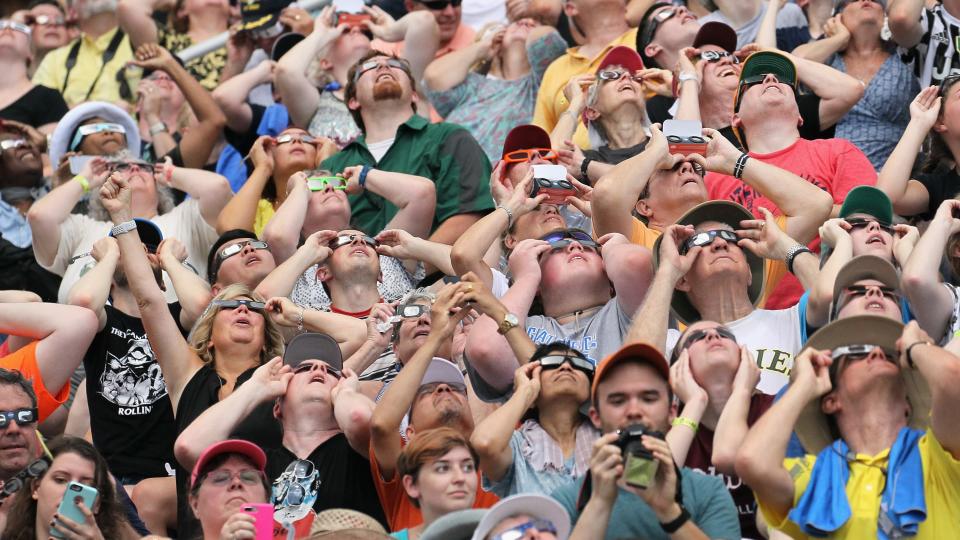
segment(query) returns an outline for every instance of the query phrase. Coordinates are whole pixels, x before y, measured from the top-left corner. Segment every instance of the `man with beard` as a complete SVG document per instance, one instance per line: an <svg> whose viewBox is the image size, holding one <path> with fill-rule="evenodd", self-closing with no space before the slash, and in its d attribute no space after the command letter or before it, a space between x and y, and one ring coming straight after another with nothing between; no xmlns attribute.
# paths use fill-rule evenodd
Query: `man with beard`
<svg viewBox="0 0 960 540"><path fill-rule="evenodd" d="M430 310L430 330L424 343L413 355L386 390L371 419L370 464L379 497L392 531L416 526L423 521L419 508L409 499L397 474L396 463L403 446L403 439L399 431L405 418L409 421L404 434L408 441L419 432L438 427L451 427L468 436L473 432L474 420L467 398L466 383L460 370L454 363L435 356L451 339L457 326L471 311L467 305L475 284L465 281L445 286L440 292ZM474 508L488 508L498 500L495 496L482 490L478 481Z"/></svg>
<svg viewBox="0 0 960 540"><path fill-rule="evenodd" d="M133 52L128 38L120 28L116 12L118 0L77 0L74 7L78 16L79 37L70 43L47 54L34 73L33 82L59 90L70 107L89 101L117 102L122 100L120 86L123 76L117 77L133 59Z"/></svg>
<svg viewBox="0 0 960 540"><path fill-rule="evenodd" d="M322 168L338 173L351 166L362 165L387 171L400 172L432 179L435 183L437 203L430 240L450 245L472 224L494 207L488 192L490 165L482 148L463 127L445 123L431 123L415 114L415 105L420 100L407 61L371 50L349 70L345 97L348 106L363 135L323 162ZM353 226L369 235L374 235L383 229L399 210L381 196L365 191L350 197ZM360 172L360 186L365 186L366 173Z"/></svg>
<svg viewBox="0 0 960 540"><path fill-rule="evenodd" d="M40 148L36 144L43 141L35 130L20 126L18 122L4 121L0 128L0 289L11 289L28 290L37 294L45 301L55 301L60 278L39 266L32 252L32 236L26 217L26 213L35 200L45 192Z"/></svg>

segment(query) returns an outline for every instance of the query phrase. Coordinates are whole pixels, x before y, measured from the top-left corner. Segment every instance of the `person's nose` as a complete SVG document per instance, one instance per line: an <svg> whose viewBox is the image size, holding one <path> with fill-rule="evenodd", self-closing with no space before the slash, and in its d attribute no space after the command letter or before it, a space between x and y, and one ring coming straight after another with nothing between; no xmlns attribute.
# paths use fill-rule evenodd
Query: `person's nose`
<svg viewBox="0 0 960 540"><path fill-rule="evenodd" d="M444 16L449 17L454 17L456 14L456 10L453 5L452 3L448 3L445 7L441 12Z"/></svg>
<svg viewBox="0 0 960 540"><path fill-rule="evenodd" d="M883 294L880 288L876 286L868 286L866 289L866 294L864 295L868 298L882 298Z"/></svg>
<svg viewBox="0 0 960 540"><path fill-rule="evenodd" d="M625 413L626 419L631 423L643 422L644 416L639 398L630 398L627 403L627 407Z"/></svg>
<svg viewBox="0 0 960 540"><path fill-rule="evenodd" d="M559 215L559 209L557 205L549 204L541 204L542 210L544 214L555 214Z"/></svg>
<svg viewBox="0 0 960 540"><path fill-rule="evenodd" d="M886 359L886 355L882 348L878 347L874 347L870 352L868 356L868 360L875 360Z"/></svg>
<svg viewBox="0 0 960 540"><path fill-rule="evenodd" d="M576 251L583 252L584 250L583 246L577 241L573 239L567 247L567 253L571 253Z"/></svg>
<svg viewBox="0 0 960 540"><path fill-rule="evenodd" d="M453 393L453 390L449 385L445 384L441 384L439 385L438 385L434 392L437 394L440 394L444 392L451 393Z"/></svg>
<svg viewBox="0 0 960 540"><path fill-rule="evenodd" d="M706 336L706 340L708 343L714 341L718 341L722 338L719 333L716 329L708 329Z"/></svg>
<svg viewBox="0 0 960 540"><path fill-rule="evenodd" d="M255 251L255 249L250 242L246 242L241 251L241 254L244 255Z"/></svg>
<svg viewBox="0 0 960 540"><path fill-rule="evenodd" d="M728 242L720 236L718 234L711 243L710 247L712 251L719 251L723 250L724 251L728 249Z"/></svg>
<svg viewBox="0 0 960 540"><path fill-rule="evenodd" d="M867 230L872 233L873 232L878 232L882 229L881 228L878 221L870 221L867 226Z"/></svg>
<svg viewBox="0 0 960 540"><path fill-rule="evenodd" d="M779 83L779 81L775 74L770 73L765 76L763 80L764 84L773 83Z"/></svg>
<svg viewBox="0 0 960 540"><path fill-rule="evenodd" d="M243 489L243 484L239 474L232 474L230 480L228 487L229 490L234 490Z"/></svg>

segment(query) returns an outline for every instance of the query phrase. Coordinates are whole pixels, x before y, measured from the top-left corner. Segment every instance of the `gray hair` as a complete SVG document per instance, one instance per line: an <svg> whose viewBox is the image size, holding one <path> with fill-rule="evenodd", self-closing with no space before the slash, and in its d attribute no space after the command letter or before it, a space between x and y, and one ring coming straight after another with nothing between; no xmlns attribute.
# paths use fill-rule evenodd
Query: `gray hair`
<svg viewBox="0 0 960 540"><path fill-rule="evenodd" d="M584 117L584 123L587 130L588 139L591 148L598 148L608 144L608 138L602 123L599 118L595 122ZM600 88L603 81L598 79L587 89L586 104L587 108L595 108L599 98ZM648 137L650 136L650 122L645 107L642 107L642 117L641 128Z"/></svg>

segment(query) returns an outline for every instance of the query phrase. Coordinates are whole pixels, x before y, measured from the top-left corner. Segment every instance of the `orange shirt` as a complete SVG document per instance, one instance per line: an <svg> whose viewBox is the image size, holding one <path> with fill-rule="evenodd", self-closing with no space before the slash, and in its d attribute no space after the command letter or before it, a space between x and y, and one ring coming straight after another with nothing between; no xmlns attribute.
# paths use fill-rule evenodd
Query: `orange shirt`
<svg viewBox="0 0 960 540"><path fill-rule="evenodd" d="M406 493L397 474L389 481L383 480L374 451L373 445L371 441L369 456L369 460L374 483L381 505L389 523L391 531L397 531L417 526L424 522L420 509L416 507ZM489 508L498 502L499 498L492 493L484 491L481 487L480 471L477 471L477 486L473 509Z"/></svg>
<svg viewBox="0 0 960 540"><path fill-rule="evenodd" d="M52 395L45 385L37 365L36 352L38 341L34 341L11 354L0 358L0 368L18 371L22 374L24 378L31 381L38 400L39 422L43 421L67 400L70 389L70 382L55 390L56 395Z"/></svg>
<svg viewBox="0 0 960 540"><path fill-rule="evenodd" d="M434 58L438 58L448 53L462 48L473 43L475 35L474 30L461 22L450 42L446 46L438 48ZM379 40L375 40L372 44L372 48L386 53L390 53L398 57L403 56L405 45L404 41L390 43Z"/></svg>

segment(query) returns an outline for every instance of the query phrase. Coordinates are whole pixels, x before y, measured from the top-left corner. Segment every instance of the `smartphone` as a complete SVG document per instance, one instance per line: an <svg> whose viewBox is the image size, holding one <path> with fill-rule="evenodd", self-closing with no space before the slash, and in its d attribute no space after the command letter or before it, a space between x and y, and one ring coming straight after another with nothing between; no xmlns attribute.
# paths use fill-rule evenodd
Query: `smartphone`
<svg viewBox="0 0 960 540"><path fill-rule="evenodd" d="M535 197L540 194L545 193L549 196L544 202L548 204L561 205L565 205L567 196L575 196L577 192L573 184L566 179L566 169L563 165L544 164L532 165L534 180L531 189L531 197Z"/></svg>
<svg viewBox="0 0 960 540"><path fill-rule="evenodd" d="M334 0L332 2L336 12L336 25L345 24L351 27L358 26L363 26L363 20L371 20L370 15L363 12L364 1L360 0Z"/></svg>
<svg viewBox="0 0 960 540"><path fill-rule="evenodd" d="M68 157L70 171L74 175L80 174L83 169L88 162L96 156L77 155Z"/></svg>
<svg viewBox="0 0 960 540"><path fill-rule="evenodd" d="M253 504L247 504L242 507L242 511L247 514L253 515L255 519L255 540L270 540L273 538L274 512L274 508L272 504L266 503L257 503Z"/></svg>
<svg viewBox="0 0 960 540"><path fill-rule="evenodd" d="M85 523L86 519L77 506L76 502L77 496L81 499L84 506L92 511L93 506L99 492L94 488L78 482L70 482L67 486L57 511L58 515L66 517L78 523ZM51 528L50 533L53 538L66 538L63 534L56 529Z"/></svg>
<svg viewBox="0 0 960 540"><path fill-rule="evenodd" d="M705 155L708 142L702 135L702 125L700 121L692 120L665 120L663 124L663 133L667 139L670 154L681 154L685 156L691 154L696 154Z"/></svg>

